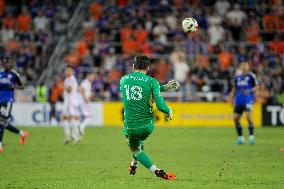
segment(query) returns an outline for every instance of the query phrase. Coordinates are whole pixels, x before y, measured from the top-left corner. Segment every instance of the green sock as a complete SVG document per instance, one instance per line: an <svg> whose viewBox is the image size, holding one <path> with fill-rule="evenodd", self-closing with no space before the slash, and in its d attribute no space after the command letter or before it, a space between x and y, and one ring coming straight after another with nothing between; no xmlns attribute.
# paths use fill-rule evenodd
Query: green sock
<svg viewBox="0 0 284 189"><path fill-rule="evenodd" d="M152 160L150 158L145 152L141 151L136 157L138 161L148 169L153 165L153 164Z"/></svg>

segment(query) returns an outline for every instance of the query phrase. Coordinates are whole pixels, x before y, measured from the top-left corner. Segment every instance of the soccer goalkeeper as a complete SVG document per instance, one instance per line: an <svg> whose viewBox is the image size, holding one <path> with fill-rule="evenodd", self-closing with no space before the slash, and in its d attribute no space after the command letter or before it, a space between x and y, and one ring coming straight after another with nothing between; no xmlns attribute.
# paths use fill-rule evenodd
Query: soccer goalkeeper
<svg viewBox="0 0 284 189"><path fill-rule="evenodd" d="M133 68L134 72L121 78L120 83L120 92L121 90L124 106L124 133L128 141L128 144L133 154L133 159L129 168L129 173L133 175L136 173L136 169L139 162L152 172L155 175L164 179L175 180L176 175L172 173L167 173L163 170L157 168L149 157L144 151L144 142L154 130L153 100L154 100L159 111L163 112L168 120L172 120L172 111L164 101L160 93L162 91L166 91L172 89L179 89L179 83L174 80L169 82L165 85L159 85L159 82L155 79L145 74L149 70L150 60L147 56L137 56L134 60Z"/></svg>

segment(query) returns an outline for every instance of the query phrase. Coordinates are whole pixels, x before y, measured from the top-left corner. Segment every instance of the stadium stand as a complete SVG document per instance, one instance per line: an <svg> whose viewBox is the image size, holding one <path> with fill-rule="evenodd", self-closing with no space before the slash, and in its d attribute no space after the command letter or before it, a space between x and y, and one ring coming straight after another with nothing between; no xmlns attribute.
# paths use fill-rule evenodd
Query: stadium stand
<svg viewBox="0 0 284 189"><path fill-rule="evenodd" d="M128 0L106 1L87 1L79 1L88 7L88 11L84 11L82 16L84 20L69 41L63 58L57 60L54 65L71 65L76 69L79 79L92 68L96 73L94 88L98 99L113 100L119 100L119 80L122 75L131 71L131 63L134 56L141 53L149 55L154 63L149 73L161 82L174 78L182 84L182 91L164 94L169 99L174 99L190 101L225 101L230 90L233 77L236 73L238 64L242 61L250 62L252 69L260 82L260 91L257 97L257 101L264 104L284 101L284 72L284 43L283 39L284 23L284 7L281 0L249 0L245 1L241 0L166 0L132 1ZM55 5L53 1L40 11L35 11L33 3L27 4L27 9L14 11L5 5L5 15L2 23L1 38L2 50L11 55L16 52L17 66L25 74L28 81L33 81L39 77L38 73L42 73L46 60L52 55L48 50L50 46L54 47L59 41L51 36L60 34L61 22L56 28L54 17L63 17L66 24L71 18L70 13L75 10L76 4L66 0L62 5ZM180 22L184 17L195 17L199 24L199 30L193 34L186 35L181 31ZM23 20L24 26L13 27L19 20ZM32 31L28 26L32 24ZM41 1L30 1L38 3ZM9 17L12 12L14 16Z"/></svg>

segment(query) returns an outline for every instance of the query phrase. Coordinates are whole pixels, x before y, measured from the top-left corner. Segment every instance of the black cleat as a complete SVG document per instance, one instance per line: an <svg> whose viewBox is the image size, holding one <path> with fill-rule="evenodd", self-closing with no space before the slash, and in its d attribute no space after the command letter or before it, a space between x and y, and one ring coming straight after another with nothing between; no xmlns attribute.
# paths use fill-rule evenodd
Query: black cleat
<svg viewBox="0 0 284 189"><path fill-rule="evenodd" d="M163 170L156 170L155 172L156 176L167 180L175 180L176 179L176 175L173 173L167 173Z"/></svg>
<svg viewBox="0 0 284 189"><path fill-rule="evenodd" d="M136 171L137 167L135 166L131 166L130 164L129 169L129 174L131 175L135 175L136 173Z"/></svg>

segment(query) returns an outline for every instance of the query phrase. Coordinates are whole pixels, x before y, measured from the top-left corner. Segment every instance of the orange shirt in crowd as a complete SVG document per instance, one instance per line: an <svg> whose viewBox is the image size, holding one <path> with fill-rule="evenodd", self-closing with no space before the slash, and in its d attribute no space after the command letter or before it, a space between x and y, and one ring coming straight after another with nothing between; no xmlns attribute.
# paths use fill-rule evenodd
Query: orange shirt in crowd
<svg viewBox="0 0 284 189"><path fill-rule="evenodd" d="M136 39L137 43L142 44L147 40L148 36L148 32L146 30L142 29L138 30L135 30L134 35Z"/></svg>
<svg viewBox="0 0 284 189"><path fill-rule="evenodd" d="M263 16L262 20L264 28L265 31L268 32L275 32L278 28L278 24L279 20L278 16L272 15L267 15Z"/></svg>
<svg viewBox="0 0 284 189"><path fill-rule="evenodd" d="M139 49L142 54L149 55L153 54L153 50L152 46L150 42L145 42L142 46L141 44Z"/></svg>
<svg viewBox="0 0 284 189"><path fill-rule="evenodd" d="M89 56L89 52L88 47L86 42L82 40L83 41L79 41L77 44L76 50L80 58L83 58L87 56L88 54Z"/></svg>
<svg viewBox="0 0 284 189"><path fill-rule="evenodd" d="M89 10L92 17L92 18L96 20L100 18L102 14L102 5L100 3L94 2L90 5L90 6Z"/></svg>
<svg viewBox="0 0 284 189"><path fill-rule="evenodd" d="M137 52L138 48L138 43L137 45L136 41L129 39L130 40L123 41L122 44L123 52L129 54L133 54Z"/></svg>
<svg viewBox="0 0 284 189"><path fill-rule="evenodd" d="M84 37L85 41L89 42L93 42L95 38L95 31L93 29L89 28L87 28L84 32Z"/></svg>
<svg viewBox="0 0 284 189"><path fill-rule="evenodd" d="M166 62L166 61L162 59L156 69L156 78L159 82L164 83L168 82L167 81L168 76L169 72L169 66Z"/></svg>
<svg viewBox="0 0 284 189"><path fill-rule="evenodd" d="M208 68L210 63L208 56L200 54L197 54L196 56L195 63L198 64L202 64L204 68L205 67Z"/></svg>
<svg viewBox="0 0 284 189"><path fill-rule="evenodd" d="M3 19L3 24L9 28L15 29L13 28L15 28L16 20L16 19L11 16L7 17Z"/></svg>
<svg viewBox="0 0 284 189"><path fill-rule="evenodd" d="M269 44L269 46L272 50L273 48L273 51L279 55L280 55L284 54L284 41L278 40L273 40L275 41L271 41Z"/></svg>
<svg viewBox="0 0 284 189"><path fill-rule="evenodd" d="M29 31L30 29L30 27L32 20L30 16L26 14L22 14L20 15L19 15L17 19L17 23L19 31Z"/></svg>
<svg viewBox="0 0 284 189"><path fill-rule="evenodd" d="M119 80L121 77L121 71L116 69L114 69L110 71L108 75L108 78L109 82L118 81L119 81Z"/></svg>
<svg viewBox="0 0 284 189"><path fill-rule="evenodd" d="M181 0L174 0L174 3L173 3L176 8L182 8L183 6L183 1Z"/></svg>
<svg viewBox="0 0 284 189"><path fill-rule="evenodd" d="M123 28L120 32L120 36L122 41L129 40L134 31L130 28L126 27L127 28Z"/></svg>
<svg viewBox="0 0 284 189"><path fill-rule="evenodd" d="M255 43L259 42L260 40L259 32L259 28L257 23L254 23L250 24L246 30L247 37L247 41L254 44Z"/></svg>
<svg viewBox="0 0 284 189"><path fill-rule="evenodd" d="M50 97L51 102L56 103L59 99L59 97L63 95L64 91L64 86L62 81L56 81L56 83L51 90Z"/></svg>
<svg viewBox="0 0 284 189"><path fill-rule="evenodd" d="M0 0L0 17L3 17L5 12L5 0Z"/></svg>
<svg viewBox="0 0 284 189"><path fill-rule="evenodd" d="M8 52L18 52L20 47L20 44L15 40L11 40L7 41L5 45Z"/></svg>
<svg viewBox="0 0 284 189"><path fill-rule="evenodd" d="M218 55L218 60L219 58L220 65L222 69L226 69L231 65L233 58L232 54L229 52L220 52Z"/></svg>
<svg viewBox="0 0 284 189"><path fill-rule="evenodd" d="M64 62L65 62L69 65L73 67L77 67L78 66L80 61L80 57L79 57L78 53L74 52L72 53L71 53L65 56L64 58Z"/></svg>
<svg viewBox="0 0 284 189"><path fill-rule="evenodd" d="M122 7L120 6L126 6L128 2L128 0L117 0L118 6Z"/></svg>

